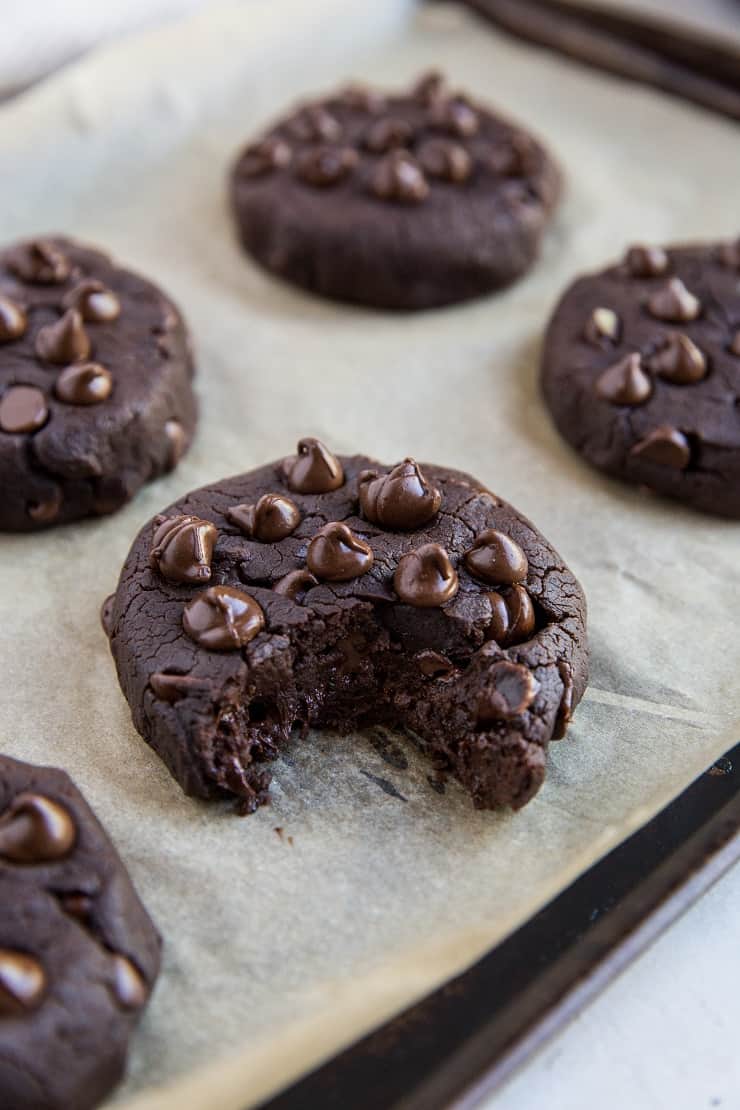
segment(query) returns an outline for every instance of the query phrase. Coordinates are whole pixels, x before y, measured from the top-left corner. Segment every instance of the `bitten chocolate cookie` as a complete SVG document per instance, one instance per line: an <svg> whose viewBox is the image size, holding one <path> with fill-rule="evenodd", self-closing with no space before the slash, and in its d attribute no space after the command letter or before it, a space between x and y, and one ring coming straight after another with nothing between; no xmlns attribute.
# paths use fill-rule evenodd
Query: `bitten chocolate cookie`
<svg viewBox="0 0 740 1110"><path fill-rule="evenodd" d="M85 1110L96 1105L119 1080L124 1070L128 1040L154 985L160 965L160 938L134 890L123 864L101 825L67 775L58 769L31 766L0 755L0 1106L10 1110Z"/></svg>
<svg viewBox="0 0 740 1110"><path fill-rule="evenodd" d="M266 800L270 777L269 764L296 728L325 727L346 731L376 723L407 730L422 749L461 781L478 807L523 806L543 782L548 741L562 736L588 681L584 598L581 587L549 544L524 517L465 474L407 459L390 469L361 456L338 458L315 439L304 439L293 457L192 493L142 529L126 561L115 596L104 605L103 620L134 723L187 793L206 799L235 795L246 813Z"/></svg>
<svg viewBox="0 0 740 1110"><path fill-rule="evenodd" d="M622 262L599 273L578 279L564 294L548 326L542 362L543 390L559 431L591 464L609 473L715 514L740 518L740 240L734 243L668 248L637 246L628 250Z"/></svg>
<svg viewBox="0 0 740 1110"><path fill-rule="evenodd" d="M179 311L152 283L118 266L101 253L63 238L27 241L0 252L0 531L29 531L90 516L111 513L128 501L142 484L172 469L188 446L197 420L191 381L193 369L187 334Z"/></svg>
<svg viewBox="0 0 740 1110"><path fill-rule="evenodd" d="M232 201L244 246L267 270L325 297L390 309L423 309L466 300L505 285L522 275L537 257L540 240L559 193L559 173L546 151L530 135L448 87L438 73L423 77L408 93L388 96L366 88L350 87L327 99L303 105L242 152L232 172Z"/></svg>

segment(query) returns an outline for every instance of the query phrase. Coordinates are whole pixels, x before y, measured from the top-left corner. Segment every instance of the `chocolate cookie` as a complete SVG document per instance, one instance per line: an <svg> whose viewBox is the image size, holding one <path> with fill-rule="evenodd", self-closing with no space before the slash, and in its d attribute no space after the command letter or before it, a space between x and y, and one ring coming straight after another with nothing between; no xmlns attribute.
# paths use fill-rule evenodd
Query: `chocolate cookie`
<svg viewBox="0 0 740 1110"><path fill-rule="evenodd" d="M740 240L734 243L668 248L638 246L629 249L621 262L600 273L577 280L564 294L549 324L541 363L544 394L560 432L590 463L608 473L722 516L740 517Z"/></svg>
<svg viewBox="0 0 740 1110"><path fill-rule="evenodd" d="M538 254L540 239L559 194L559 174L546 151L529 134L447 87L439 73L424 76L408 93L389 96L364 88L350 87L325 100L303 105L242 151L232 173L232 200L243 244L267 270L325 297L391 309L423 309L466 300L512 282L527 270Z"/></svg>
<svg viewBox="0 0 740 1110"><path fill-rule="evenodd" d="M89 516L111 513L128 501L142 484L172 469L187 448L195 427L196 407L192 389L192 360L184 322L172 302L150 282L117 266L100 252L57 238L22 242L0 253L0 530L29 531Z"/></svg>
<svg viewBox="0 0 740 1110"><path fill-rule="evenodd" d="M31 766L0 755L0 1106L15 1110L83 1110L98 1104L123 1074L128 1040L153 987L160 965L160 938L134 890L123 864L101 825L67 775L58 769Z"/></svg>
<svg viewBox="0 0 740 1110"><path fill-rule="evenodd" d="M270 765L295 728L326 727L346 731L376 723L407 730L424 751L461 781L479 808L525 805L544 779L547 742L562 735L587 683L585 602L581 587L549 544L525 518L466 474L407 460L390 469L361 456L337 458L315 439L304 439L294 457L191 493L141 530L126 561L115 596L104 605L103 620L134 723L187 793L204 799L236 795L245 813L267 800Z"/></svg>

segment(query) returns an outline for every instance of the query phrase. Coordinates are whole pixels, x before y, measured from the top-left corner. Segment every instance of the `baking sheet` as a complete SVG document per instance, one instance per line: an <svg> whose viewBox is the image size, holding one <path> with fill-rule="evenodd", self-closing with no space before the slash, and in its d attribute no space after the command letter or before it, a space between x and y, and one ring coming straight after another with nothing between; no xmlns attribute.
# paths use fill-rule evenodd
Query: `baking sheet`
<svg viewBox="0 0 740 1110"><path fill-rule="evenodd" d="M609 261L628 241L736 235L740 145L735 125L647 90L621 84L514 43L450 4L417 13L396 0L349 5L338 0L255 0L248 9L229 6L101 51L0 110L0 239L56 229L98 242L159 281L178 299L195 331L203 418L195 447L175 473L147 489L118 516L36 536L0 538L2 719L0 750L68 768L111 831L166 939L164 973L134 1043L128 1080L113 1099L131 1110L242 1107L257 1100L468 964L663 805L736 739L740 714L736 642L739 527L654 500L595 475L559 441L538 398L536 371L541 330L560 289L577 271ZM547 784L519 815L477 813L453 782L441 796L427 782L429 767L399 740L408 768L385 762L372 738L315 734L278 761L271 806L247 819L185 798L131 726L97 615L136 531L152 514L190 488L286 454L303 433L318 434L339 452L365 451L391 463L408 453L470 470L534 519L581 579L589 597L593 680L567 740L552 746ZM461 308L403 318L324 304L267 278L244 259L234 240L226 202L225 169L240 142L297 96L357 76L393 85L434 64L546 137L569 175L565 199L539 266L514 289Z"/></svg>

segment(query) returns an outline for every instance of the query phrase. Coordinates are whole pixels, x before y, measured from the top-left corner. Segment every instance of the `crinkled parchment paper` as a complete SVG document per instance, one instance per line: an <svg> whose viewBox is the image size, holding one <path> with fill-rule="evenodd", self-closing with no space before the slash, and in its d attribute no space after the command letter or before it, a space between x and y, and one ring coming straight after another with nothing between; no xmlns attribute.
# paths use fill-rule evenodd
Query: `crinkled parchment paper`
<svg viewBox="0 0 740 1110"><path fill-rule="evenodd" d="M537 364L541 331L558 292L575 273L613 259L628 241L736 235L740 144L733 124L639 87L624 85L510 41L450 5L415 14L399 0L349 4L336 0L252 0L101 51L0 110L0 238L56 229L99 243L161 282L182 305L197 339L202 420L195 447L180 467L116 516L36 536L0 537L2 721L0 751L65 767L87 794L113 835L166 939L164 972L134 1044L128 1080L115 1097L131 1109L244 1107L463 968L650 816L737 738L740 710L736 593L740 527L646 498L587 469L557 437L537 395ZM386 762L367 737L312 735L277 764L271 806L246 819L187 799L132 729L97 615L136 531L157 510L190 488L286 454L302 433L318 434L339 452L365 451L391 463L409 453L471 471L533 518L579 576L589 597L593 679L568 738L552 747L547 784L519 815L476 813L454 782L438 795L427 782L428 767L401 741L408 768ZM465 307L402 318L321 303L268 278L245 259L236 244L226 202L225 173L238 144L297 96L353 76L402 85L432 63L545 136L567 171L567 194L539 266L510 291Z"/></svg>

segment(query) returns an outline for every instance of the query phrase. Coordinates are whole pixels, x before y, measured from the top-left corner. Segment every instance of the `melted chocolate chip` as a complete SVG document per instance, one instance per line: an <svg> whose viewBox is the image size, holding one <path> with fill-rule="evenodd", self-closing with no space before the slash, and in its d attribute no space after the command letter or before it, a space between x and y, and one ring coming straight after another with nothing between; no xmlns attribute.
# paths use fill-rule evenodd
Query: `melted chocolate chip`
<svg viewBox="0 0 740 1110"><path fill-rule="evenodd" d="M371 522L393 530L413 530L419 528L433 518L438 511L441 503L441 492L429 484L418 464L411 458L407 458L388 473L379 477L375 471L364 471L360 473L358 481L359 500L363 516Z"/></svg>
<svg viewBox="0 0 740 1110"><path fill-rule="evenodd" d="M358 163L358 155L354 149L347 147L342 148L325 145L302 152L298 159L296 170L297 175L304 183L317 187L328 187L336 184L343 180L351 173Z"/></svg>
<svg viewBox="0 0 740 1110"><path fill-rule="evenodd" d="M202 680L190 676L163 672L158 672L151 675L149 681L149 686L157 698L170 704L175 704L192 694L205 688Z"/></svg>
<svg viewBox="0 0 740 1110"><path fill-rule="evenodd" d="M376 121L370 125L363 138L363 146L372 153L381 154L396 148L407 147L411 144L414 134L412 126L406 120L390 117Z"/></svg>
<svg viewBox="0 0 740 1110"><path fill-rule="evenodd" d="M68 309L58 320L41 328L36 338L35 349L40 359L50 363L63 365L86 360L91 353L91 343L83 324L82 315L75 309Z"/></svg>
<svg viewBox="0 0 740 1110"><path fill-rule="evenodd" d="M130 960L121 955L113 955L114 971L114 991L119 1002L125 1009L138 1009L144 1005L148 996L148 988L145 981L140 973Z"/></svg>
<svg viewBox="0 0 740 1110"><path fill-rule="evenodd" d="M672 333L667 338L664 344L650 359L648 365L651 370L673 384L693 384L705 378L708 370L707 361L703 353L688 336L678 333Z"/></svg>
<svg viewBox="0 0 740 1110"><path fill-rule="evenodd" d="M41 428L47 422L49 411L44 393L36 387L17 385L7 389L0 399L0 430L9 434L31 433Z"/></svg>
<svg viewBox="0 0 740 1110"><path fill-rule="evenodd" d="M0 1017L18 1017L38 1007L43 999L46 987L46 975L40 962L22 952L0 947Z"/></svg>
<svg viewBox="0 0 740 1110"><path fill-rule="evenodd" d="M226 510L226 518L249 537L262 542L277 542L291 535L300 522L301 517L300 512L293 501L281 494L265 494L254 504L237 505Z"/></svg>
<svg viewBox="0 0 740 1110"><path fill-rule="evenodd" d="M430 117L433 124L461 137L471 137L478 132L480 124L478 115L463 97L441 98L431 106Z"/></svg>
<svg viewBox="0 0 740 1110"><path fill-rule="evenodd" d="M326 493L339 488L344 484L344 473L341 463L318 439L307 437L299 441L297 448L297 455L284 461L282 469L287 483L293 491L304 494L315 494Z"/></svg>
<svg viewBox="0 0 740 1110"><path fill-rule="evenodd" d="M373 192L381 199L406 203L420 203L425 200L429 193L429 185L418 162L408 152L396 150L392 152L380 161L375 170L372 181Z"/></svg>
<svg viewBox="0 0 740 1110"><path fill-rule="evenodd" d="M337 142L340 138L343 131L339 122L330 112L318 105L307 106L288 122L287 128L291 135L299 141L310 142Z"/></svg>
<svg viewBox="0 0 740 1110"><path fill-rule="evenodd" d="M212 586L200 593L187 604L183 613L183 627L188 636L202 647L215 651L237 650L251 641L265 627L264 613L254 598L240 590L226 586Z"/></svg>
<svg viewBox="0 0 740 1110"><path fill-rule="evenodd" d="M169 469L173 469L181 459L187 447L187 437L184 429L179 421L172 419L166 422L164 428L164 435L168 446L167 465Z"/></svg>
<svg viewBox="0 0 740 1110"><path fill-rule="evenodd" d="M457 668L447 657L440 653L427 649L417 653L415 657L417 663L422 674L430 678L447 678L457 673Z"/></svg>
<svg viewBox="0 0 740 1110"><path fill-rule="evenodd" d="M377 114L385 110L387 106L386 96L365 86L355 84L347 86L342 90L341 97L344 104L353 109L371 114Z"/></svg>
<svg viewBox="0 0 740 1110"><path fill-rule="evenodd" d="M58 895L61 908L65 914L86 925L88 924L91 916L93 906L93 902L90 896L80 892Z"/></svg>
<svg viewBox="0 0 740 1110"><path fill-rule="evenodd" d="M520 546L510 537L495 529L486 529L477 536L472 547L464 555L465 564L469 572L476 577L494 585L513 585L526 579L528 568L527 558Z"/></svg>
<svg viewBox="0 0 740 1110"><path fill-rule="evenodd" d="M58 517L62 502L62 495L61 490L58 486L49 497L39 501L29 502L26 507L27 514L33 520L41 524L50 523Z"/></svg>
<svg viewBox="0 0 740 1110"><path fill-rule="evenodd" d="M729 348L731 353L739 357L740 357L740 329L734 335Z"/></svg>
<svg viewBox="0 0 740 1110"><path fill-rule="evenodd" d="M584 330L584 336L587 341L599 347L618 342L621 330L621 325L618 315L611 309L604 307L597 307L593 311L586 323Z"/></svg>
<svg viewBox="0 0 740 1110"><path fill-rule="evenodd" d="M447 182L459 184L464 182L471 176L473 165L472 158L463 146L444 139L426 141L418 152L419 162L423 170L430 176Z"/></svg>
<svg viewBox="0 0 740 1110"><path fill-rule="evenodd" d="M201 583L210 579L213 551L219 532L213 523L194 516L182 515L170 518L157 518L157 527L154 534L150 554L150 565L169 581L190 584Z"/></svg>
<svg viewBox="0 0 740 1110"><path fill-rule="evenodd" d="M669 265L669 259L663 248L640 245L635 245L628 250L625 257L625 265L630 276L637 278L651 278L663 275L667 272Z"/></svg>
<svg viewBox="0 0 740 1110"><path fill-rule="evenodd" d="M329 523L319 530L309 544L306 557L309 569L319 579L333 582L346 581L359 577L371 569L374 559L371 546L352 532L346 524L338 523Z"/></svg>
<svg viewBox="0 0 740 1110"><path fill-rule="evenodd" d="M456 595L459 585L458 576L445 549L440 544L428 543L420 546L401 557L395 572L393 582L395 591L402 602L420 608L440 607L450 601Z"/></svg>
<svg viewBox="0 0 740 1110"><path fill-rule="evenodd" d="M68 404L85 405L93 405L103 402L110 396L113 386L112 374L100 363L88 362L68 366L60 374L55 385L55 393L58 399Z"/></svg>
<svg viewBox="0 0 740 1110"><path fill-rule="evenodd" d="M526 666L508 661L501 661L492 665L488 674L488 683L479 697L477 708L478 725L485 725L500 720L508 720L521 714L528 708L534 699L538 685L534 677Z"/></svg>
<svg viewBox="0 0 740 1110"><path fill-rule="evenodd" d="M536 149L532 140L526 134L515 134L507 141L498 143L490 148L484 160L489 170L498 176L515 177L526 177L536 171L538 161Z"/></svg>
<svg viewBox="0 0 740 1110"><path fill-rule="evenodd" d="M290 572L277 582L273 588L274 592L286 597L299 603L308 591L319 584L317 578L307 570L296 570Z"/></svg>
<svg viewBox="0 0 740 1110"><path fill-rule="evenodd" d="M595 386L597 394L601 399L616 405L637 406L647 401L652 394L652 381L643 370L641 356L637 353L631 353L603 371L597 380Z"/></svg>
<svg viewBox="0 0 740 1110"><path fill-rule="evenodd" d="M248 147L239 163L238 172L240 176L253 178L265 175L275 170L285 168L292 162L292 148L284 141L276 137L269 137Z"/></svg>
<svg viewBox="0 0 740 1110"><path fill-rule="evenodd" d="M47 862L64 858L73 848L77 835L74 821L69 811L59 803L43 795L32 793L19 794L0 817L0 858L16 863L31 864Z"/></svg>
<svg viewBox="0 0 740 1110"><path fill-rule="evenodd" d="M485 594L491 608L491 619L486 630L486 638L494 641L503 647L524 642L530 637L535 628L535 611L530 597L524 586L515 585L503 594L497 591Z"/></svg>
<svg viewBox="0 0 740 1110"><path fill-rule="evenodd" d="M630 453L634 456L649 462L679 470L685 469L689 465L691 454L690 447L687 437L679 430L669 425L663 425L656 428L638 443L633 446Z"/></svg>
<svg viewBox="0 0 740 1110"><path fill-rule="evenodd" d="M414 84L410 94L424 105L429 106L447 95L447 86L443 74L437 70L430 70L422 75Z"/></svg>
<svg viewBox="0 0 740 1110"><path fill-rule="evenodd" d="M9 270L26 283L47 285L64 284L71 272L71 264L62 251L52 242L45 240L37 240L20 246L8 263Z"/></svg>
<svg viewBox="0 0 740 1110"><path fill-rule="evenodd" d="M106 323L115 321L119 317L121 310L120 302L115 293L98 280L88 279L79 284L66 295L63 302L65 308L78 310L84 321L92 323Z"/></svg>
<svg viewBox="0 0 740 1110"><path fill-rule="evenodd" d="M651 315L661 320L678 323L692 321L700 315L702 307L700 301L690 292L680 278L672 278L649 298L647 306Z"/></svg>
<svg viewBox="0 0 740 1110"><path fill-rule="evenodd" d="M22 337L27 329L27 317L22 308L8 297L0 295L0 343L12 342Z"/></svg>

